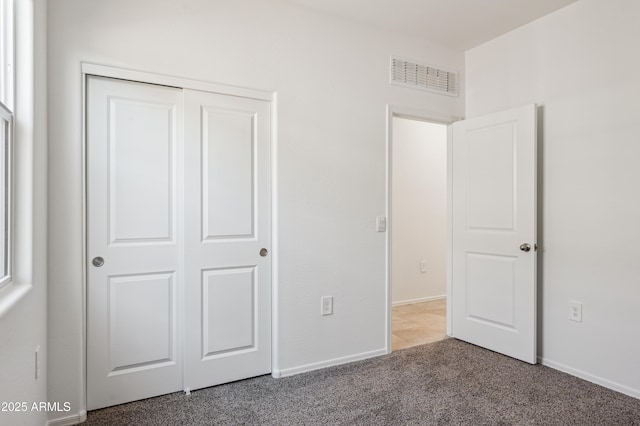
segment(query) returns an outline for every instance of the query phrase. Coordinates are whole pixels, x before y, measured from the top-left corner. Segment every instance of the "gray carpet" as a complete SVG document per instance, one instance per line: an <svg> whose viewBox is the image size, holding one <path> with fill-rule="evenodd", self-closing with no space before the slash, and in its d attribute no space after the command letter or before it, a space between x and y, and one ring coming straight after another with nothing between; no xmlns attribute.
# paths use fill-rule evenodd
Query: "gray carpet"
<svg viewBox="0 0 640 426"><path fill-rule="evenodd" d="M386 356L279 379L264 376L196 391L189 396L177 393L90 412L86 424L91 425L640 425L640 401L541 365L532 366L454 339L443 341L398 351Z"/></svg>

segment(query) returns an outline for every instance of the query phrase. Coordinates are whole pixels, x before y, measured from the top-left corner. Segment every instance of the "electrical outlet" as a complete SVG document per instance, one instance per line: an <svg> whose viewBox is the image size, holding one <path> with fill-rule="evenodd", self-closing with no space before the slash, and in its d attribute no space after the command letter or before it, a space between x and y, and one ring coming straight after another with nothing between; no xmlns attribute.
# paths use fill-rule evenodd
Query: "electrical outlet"
<svg viewBox="0 0 640 426"><path fill-rule="evenodd" d="M325 316L326 315L332 315L333 313L333 297L331 296L325 296L321 298L321 315Z"/></svg>
<svg viewBox="0 0 640 426"><path fill-rule="evenodd" d="M582 322L582 304L581 302L573 301L569 301L569 319L578 322Z"/></svg>
<svg viewBox="0 0 640 426"><path fill-rule="evenodd" d="M420 263L420 269L421 273L426 273L426 260L422 260Z"/></svg>

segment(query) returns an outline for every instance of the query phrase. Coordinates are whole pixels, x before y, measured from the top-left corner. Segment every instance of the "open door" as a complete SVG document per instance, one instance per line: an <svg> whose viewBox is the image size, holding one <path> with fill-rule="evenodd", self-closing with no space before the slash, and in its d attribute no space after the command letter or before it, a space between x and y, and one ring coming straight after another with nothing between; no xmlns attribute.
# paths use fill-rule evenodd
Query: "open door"
<svg viewBox="0 0 640 426"><path fill-rule="evenodd" d="M458 122L453 124L452 195L452 274L451 279L452 333L454 337L530 363L536 364L536 172L536 105L522 107Z"/></svg>

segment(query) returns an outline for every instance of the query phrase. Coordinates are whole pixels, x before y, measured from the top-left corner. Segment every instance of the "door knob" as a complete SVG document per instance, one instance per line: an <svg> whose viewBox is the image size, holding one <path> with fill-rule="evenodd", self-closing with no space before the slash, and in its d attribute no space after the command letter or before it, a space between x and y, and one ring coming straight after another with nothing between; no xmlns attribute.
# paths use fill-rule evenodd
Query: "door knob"
<svg viewBox="0 0 640 426"><path fill-rule="evenodd" d="M525 243L521 245L519 247L521 251L528 252L532 249L531 248L530 244Z"/></svg>
<svg viewBox="0 0 640 426"><path fill-rule="evenodd" d="M259 253L261 255L259 256L266 257L268 254L268 250L266 248L262 248Z"/></svg>
<svg viewBox="0 0 640 426"><path fill-rule="evenodd" d="M93 266L98 267L100 267L104 265L104 259L101 257L94 257L92 261Z"/></svg>

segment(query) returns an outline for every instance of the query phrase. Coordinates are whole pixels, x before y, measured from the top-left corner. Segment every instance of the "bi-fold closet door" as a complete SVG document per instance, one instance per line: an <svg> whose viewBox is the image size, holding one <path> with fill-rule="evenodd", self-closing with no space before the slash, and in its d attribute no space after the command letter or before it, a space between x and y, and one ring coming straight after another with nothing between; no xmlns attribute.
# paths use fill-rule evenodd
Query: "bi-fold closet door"
<svg viewBox="0 0 640 426"><path fill-rule="evenodd" d="M271 372L271 286L270 101L99 77L88 76L86 88L87 240L87 409L95 409L167 393L200 388Z"/></svg>

